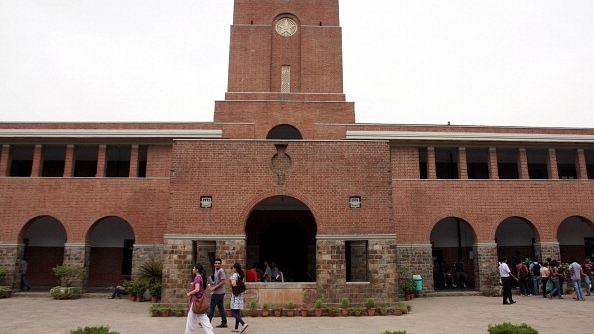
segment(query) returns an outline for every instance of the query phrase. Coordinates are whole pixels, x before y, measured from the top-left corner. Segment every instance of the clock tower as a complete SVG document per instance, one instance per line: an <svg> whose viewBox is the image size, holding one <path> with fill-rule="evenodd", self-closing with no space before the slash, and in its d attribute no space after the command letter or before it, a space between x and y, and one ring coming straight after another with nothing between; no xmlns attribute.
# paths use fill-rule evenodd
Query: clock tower
<svg viewBox="0 0 594 334"><path fill-rule="evenodd" d="M325 130L320 129L319 124L354 124L354 103L345 101L343 90L342 59L342 32L339 23L339 0L235 0L233 22L231 27L228 86L224 101L216 101L214 121L221 123L241 123L254 129L240 132L251 134L256 139L269 138L271 130L278 126L291 126L300 133L302 139L344 139L344 133L331 135ZM237 137L238 130L234 132L228 136Z"/></svg>

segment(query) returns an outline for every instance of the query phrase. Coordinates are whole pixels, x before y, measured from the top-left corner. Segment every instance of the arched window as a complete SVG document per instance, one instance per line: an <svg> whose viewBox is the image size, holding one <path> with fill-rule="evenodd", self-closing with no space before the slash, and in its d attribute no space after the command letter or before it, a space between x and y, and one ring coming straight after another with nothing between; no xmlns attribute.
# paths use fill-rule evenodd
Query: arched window
<svg viewBox="0 0 594 334"><path fill-rule="evenodd" d="M267 139L296 139L301 140L302 136L298 129L290 125L285 124L279 125L270 130L266 138Z"/></svg>

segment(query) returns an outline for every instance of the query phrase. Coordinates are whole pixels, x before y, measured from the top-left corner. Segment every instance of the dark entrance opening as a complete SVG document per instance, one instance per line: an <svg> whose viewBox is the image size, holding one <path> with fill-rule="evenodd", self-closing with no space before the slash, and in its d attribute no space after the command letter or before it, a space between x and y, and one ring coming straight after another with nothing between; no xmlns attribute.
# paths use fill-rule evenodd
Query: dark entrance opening
<svg viewBox="0 0 594 334"><path fill-rule="evenodd" d="M285 282L315 282L315 272L316 268L315 237L317 230L314 218L310 210L301 202L293 198L285 196L276 196L267 199L255 206L246 223L247 247L247 266L251 267L255 265L262 269L265 260L270 264L274 261L279 269L283 274Z"/></svg>

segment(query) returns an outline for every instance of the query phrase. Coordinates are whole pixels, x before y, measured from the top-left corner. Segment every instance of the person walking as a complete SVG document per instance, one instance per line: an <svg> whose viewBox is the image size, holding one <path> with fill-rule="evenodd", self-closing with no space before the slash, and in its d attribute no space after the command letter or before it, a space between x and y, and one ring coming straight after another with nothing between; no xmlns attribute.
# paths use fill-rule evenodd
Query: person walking
<svg viewBox="0 0 594 334"><path fill-rule="evenodd" d="M535 257L529 267L532 279L532 294L535 296L539 296L539 291L538 289L541 282L541 271L540 273L541 266L538 262L538 259Z"/></svg>
<svg viewBox="0 0 594 334"><path fill-rule="evenodd" d="M32 289L26 277L28 268L28 262L23 258L19 258L18 261L18 269L20 280L21 285L22 283L23 290L24 290L28 291Z"/></svg>
<svg viewBox="0 0 594 334"><path fill-rule="evenodd" d="M582 267L585 276L585 280L586 296L590 296L591 291L594 287L594 263L592 262L591 261L590 257L586 257L584 263Z"/></svg>
<svg viewBox="0 0 594 334"><path fill-rule="evenodd" d="M559 299L563 299L560 285L560 281L559 276L561 275L559 272L559 267L558 269L559 264L556 260L552 260L549 267L550 275L549 279L553 284L553 288L547 295L548 298L552 299L553 296L557 294Z"/></svg>
<svg viewBox="0 0 594 334"><path fill-rule="evenodd" d="M232 315L235 319L235 326L232 332L238 332L243 333L247 329L248 325L244 321L241 316L241 311L244 306L244 294L242 291L240 294L236 295L232 293L230 306ZM231 277L230 282L232 287L236 286L238 281L244 279L244 273L240 264L235 262L233 266L234 272ZM243 325L239 330L239 324Z"/></svg>
<svg viewBox="0 0 594 334"><path fill-rule="evenodd" d="M576 262L575 258L570 259L571 263L569 266L570 278L572 282L574 289L576 293L576 300L585 301L581 285L581 278L584 274L581 265Z"/></svg>
<svg viewBox="0 0 594 334"><path fill-rule="evenodd" d="M503 257L499 266L499 273L501 278L503 289L502 296L503 294L503 304L505 305L517 303L513 299L511 289L511 277L517 282L518 278L514 276L509 267L507 263L508 259Z"/></svg>
<svg viewBox="0 0 594 334"><path fill-rule="evenodd" d="M224 271L221 267L222 261L220 258L216 258L214 262L215 271L213 277L213 283L209 288L212 293L211 295L210 306L208 314L209 319L211 322L215 311L215 307L218 308L219 312L221 316L221 323L215 327L220 328L227 328L227 321L226 314L224 306L225 286L226 282L226 276Z"/></svg>
<svg viewBox="0 0 594 334"><path fill-rule="evenodd" d="M192 286L192 290L187 293L187 295L190 299L186 324L185 334L192 334L196 327L197 322L206 334L214 334L210 320L206 314L195 314L192 307L196 298L207 298L202 296L206 293L206 280L204 277L204 267L200 264L195 264L192 269L192 272L195 276L191 286Z"/></svg>

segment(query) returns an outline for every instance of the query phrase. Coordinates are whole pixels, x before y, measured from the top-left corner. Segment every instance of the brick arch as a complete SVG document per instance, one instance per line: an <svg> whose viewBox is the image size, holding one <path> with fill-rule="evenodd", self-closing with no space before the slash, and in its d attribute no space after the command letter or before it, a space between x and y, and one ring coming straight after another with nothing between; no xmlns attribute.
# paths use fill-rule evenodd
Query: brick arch
<svg viewBox="0 0 594 334"><path fill-rule="evenodd" d="M508 216L503 219L499 221L499 222L495 227L494 239L495 238L497 238L497 233L501 227L503 223L512 219L516 219L521 221L527 225L530 229L534 235L535 241L540 241L541 237L537 228L534 223L530 220L524 217L520 216Z"/></svg>
<svg viewBox="0 0 594 334"><path fill-rule="evenodd" d="M305 205L310 211L313 216L315 221L318 226L320 225L319 217L321 216L319 211L313 203L311 199L305 195L299 192L293 191L285 191L281 192L277 191L271 191L262 193L254 197L249 201L247 203L241 211L236 221L240 221L243 222L243 227L245 231L248 218L254 208L260 203L266 200L266 199L278 196L284 196L293 198L299 201Z"/></svg>
<svg viewBox="0 0 594 334"><path fill-rule="evenodd" d="M587 217L589 216L583 215L564 215L563 217L557 220L551 225L551 229L555 232L555 236L558 236L559 230L565 222L569 219L575 218L581 220L585 223L590 225L590 228L594 230L594 219Z"/></svg>
<svg viewBox="0 0 594 334"><path fill-rule="evenodd" d="M438 218L433 219L433 222L427 226L426 227L424 233L425 237L426 235L426 240L430 240L431 239L431 235L437 225L446 219L459 219L469 226L472 233L472 239L476 242L478 241L477 237L476 230L475 226L466 219L461 216L457 215L450 215L446 216L442 216Z"/></svg>
<svg viewBox="0 0 594 334"><path fill-rule="evenodd" d="M120 216L114 215L108 215L98 219L92 224L89 226L87 230L84 238L86 243L90 244L91 242L90 238L93 232L100 224L110 220L112 219L116 219L120 220L125 223L129 227L132 232L132 239L136 239L136 234L134 228L130 222L126 219ZM117 233L116 231L113 232Z"/></svg>

